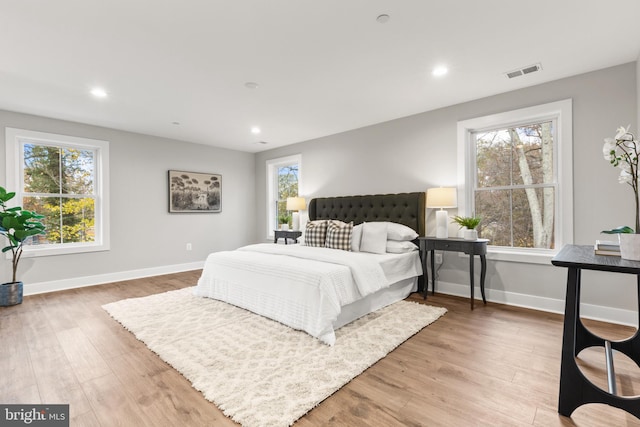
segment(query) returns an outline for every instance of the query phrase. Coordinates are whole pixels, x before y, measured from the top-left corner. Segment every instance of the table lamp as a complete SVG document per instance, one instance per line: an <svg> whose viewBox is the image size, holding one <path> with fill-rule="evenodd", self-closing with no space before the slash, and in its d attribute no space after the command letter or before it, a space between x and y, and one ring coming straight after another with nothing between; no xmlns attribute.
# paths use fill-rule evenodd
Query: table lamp
<svg viewBox="0 0 640 427"><path fill-rule="evenodd" d="M306 209L306 202L304 198L300 197L288 197L286 200L286 210L292 211L292 230L299 230L300 226L300 219L298 211Z"/></svg>
<svg viewBox="0 0 640 427"><path fill-rule="evenodd" d="M436 211L436 238L448 238L448 214L445 208L453 208L457 207L457 193L456 188L450 187L445 188L441 187L437 188L431 188L427 190L427 197L426 208L439 208L440 210Z"/></svg>

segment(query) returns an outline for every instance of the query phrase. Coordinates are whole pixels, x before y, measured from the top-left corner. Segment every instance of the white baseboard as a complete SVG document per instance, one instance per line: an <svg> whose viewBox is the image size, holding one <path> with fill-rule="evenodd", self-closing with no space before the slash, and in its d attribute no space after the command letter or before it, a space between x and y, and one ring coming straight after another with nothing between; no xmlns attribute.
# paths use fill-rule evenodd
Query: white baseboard
<svg viewBox="0 0 640 427"><path fill-rule="evenodd" d="M564 314L565 300L554 299L532 295L522 294L499 290L485 288L485 292L487 301L555 313ZM627 310L590 304L581 303L580 308L580 316L583 318L636 327L638 326L638 312L631 310ZM464 297L469 297L470 293L469 284L465 285L447 282L438 281L436 285L436 293L440 293ZM474 292L475 300L482 300L479 286L476 286Z"/></svg>
<svg viewBox="0 0 640 427"><path fill-rule="evenodd" d="M25 283L23 290L24 296L63 290L97 285L161 275L201 269L204 267L204 261L190 263L147 268L142 269L118 272L59 280L33 283Z"/></svg>

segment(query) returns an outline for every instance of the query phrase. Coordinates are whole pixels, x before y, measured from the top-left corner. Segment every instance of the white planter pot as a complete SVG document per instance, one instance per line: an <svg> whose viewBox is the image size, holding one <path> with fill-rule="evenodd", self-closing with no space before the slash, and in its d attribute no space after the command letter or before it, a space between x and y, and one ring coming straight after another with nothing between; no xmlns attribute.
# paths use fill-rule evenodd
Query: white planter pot
<svg viewBox="0 0 640 427"><path fill-rule="evenodd" d="M285 230L283 231L289 230L289 225L287 224L281 224L281 230Z"/></svg>
<svg viewBox="0 0 640 427"><path fill-rule="evenodd" d="M628 260L640 261L640 234L633 234L621 233L620 235L619 233L621 258Z"/></svg>
<svg viewBox="0 0 640 427"><path fill-rule="evenodd" d="M467 240L476 240L478 239L478 235L477 230L473 229L469 230L470 229L466 229L464 232L464 239Z"/></svg>

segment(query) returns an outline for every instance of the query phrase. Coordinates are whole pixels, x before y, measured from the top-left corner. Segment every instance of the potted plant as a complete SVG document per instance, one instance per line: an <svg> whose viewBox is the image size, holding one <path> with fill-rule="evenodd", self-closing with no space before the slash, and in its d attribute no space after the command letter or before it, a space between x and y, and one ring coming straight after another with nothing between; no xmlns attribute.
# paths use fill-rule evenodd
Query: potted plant
<svg viewBox="0 0 640 427"><path fill-rule="evenodd" d="M7 192L4 188L0 186L0 234L4 235L8 240L9 244L2 249L2 253L12 251L12 281L4 284L0 285L0 306L5 306L18 304L22 302L23 290L23 283L17 280L17 269L22 255L24 242L29 238L36 235L44 233L45 227L39 220L45 217L31 211L25 210L18 206L9 208L5 204L15 196L15 192Z"/></svg>
<svg viewBox="0 0 640 427"><path fill-rule="evenodd" d="M283 230L287 230L289 229L289 225L291 221L291 216L289 215L281 215L279 218L279 224L281 224L281 229Z"/></svg>
<svg viewBox="0 0 640 427"><path fill-rule="evenodd" d="M603 148L603 154L606 160L613 166L621 169L620 174L618 179L619 183L625 183L631 186L634 192L635 210L635 230L628 226L623 226L610 230L603 231L603 233L619 235L621 257L625 259L640 261L640 217L640 204L638 182L638 167L640 152L636 137L625 128L621 126L617 130L615 138L606 138Z"/></svg>
<svg viewBox="0 0 640 427"><path fill-rule="evenodd" d="M464 238L467 240L475 240L478 238L478 234L476 228L481 221L481 217L472 216L468 217L462 216L454 216L452 222L458 224L462 230L464 227Z"/></svg>

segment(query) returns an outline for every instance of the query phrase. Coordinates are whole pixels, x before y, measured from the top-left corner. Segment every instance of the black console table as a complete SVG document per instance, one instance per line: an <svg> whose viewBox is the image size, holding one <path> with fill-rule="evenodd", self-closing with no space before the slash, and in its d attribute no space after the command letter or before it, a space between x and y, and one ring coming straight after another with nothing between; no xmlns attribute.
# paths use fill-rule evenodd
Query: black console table
<svg viewBox="0 0 640 427"><path fill-rule="evenodd" d="M563 336L558 413L569 418L576 408L586 403L603 403L624 410L640 419L640 397L629 397L617 395L612 350L614 349L626 355L640 367L640 337L638 332L628 339L617 341L609 341L595 335L584 326L580 319L580 283L582 270L595 270L636 275L638 291L640 296L640 262L624 260L619 257L595 255L593 246L566 245L551 261L553 265L568 268L568 273ZM609 391L599 388L586 378L577 366L576 357L582 349L595 346L604 347Z"/></svg>
<svg viewBox="0 0 640 427"><path fill-rule="evenodd" d="M439 238L427 236L419 238L422 264L424 275L424 299L427 299L428 286L429 282L427 268L427 254L430 253L431 260L432 282L432 293L435 293L436 280L435 273L435 250L451 251L465 253L469 255L470 289L471 309L474 309L474 255L479 255L481 262L480 289L484 304L486 304L485 292L484 288L486 273L486 258L488 239L484 239L468 240L460 238Z"/></svg>

